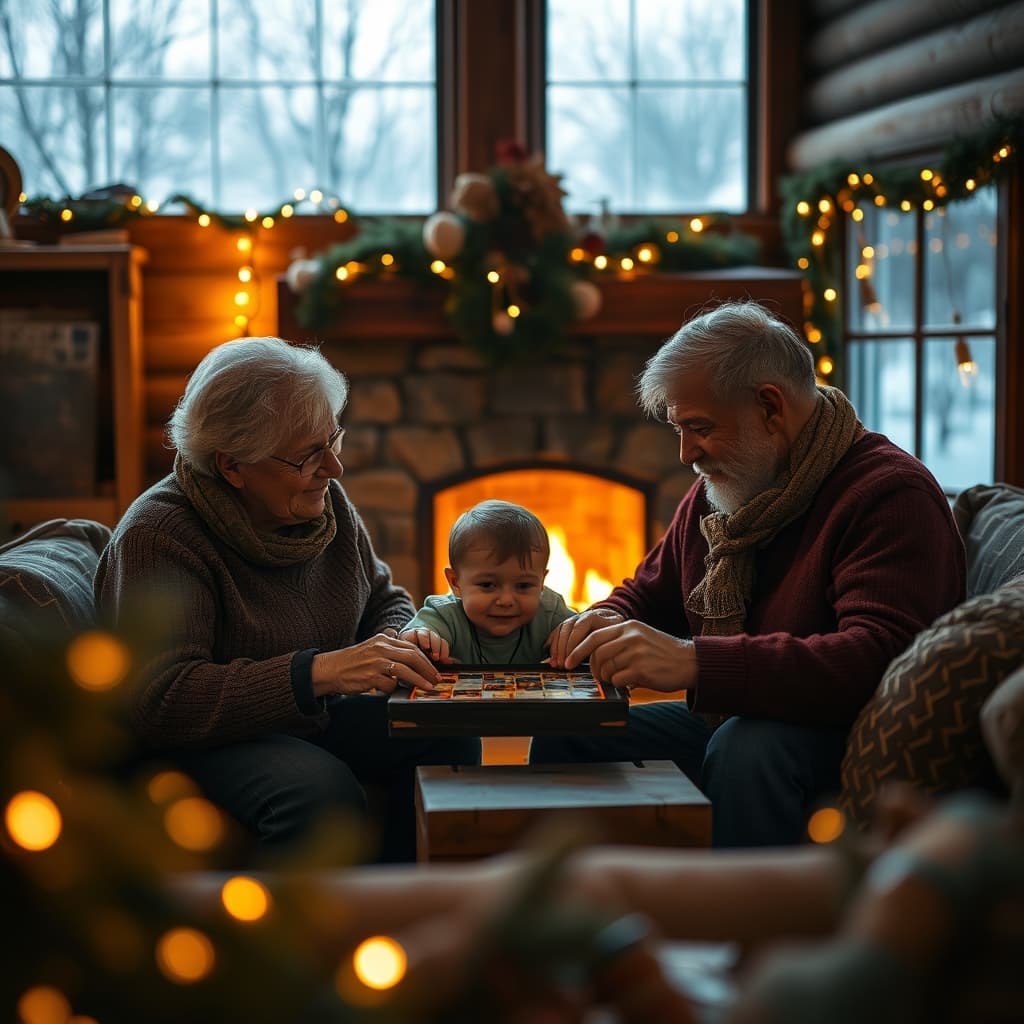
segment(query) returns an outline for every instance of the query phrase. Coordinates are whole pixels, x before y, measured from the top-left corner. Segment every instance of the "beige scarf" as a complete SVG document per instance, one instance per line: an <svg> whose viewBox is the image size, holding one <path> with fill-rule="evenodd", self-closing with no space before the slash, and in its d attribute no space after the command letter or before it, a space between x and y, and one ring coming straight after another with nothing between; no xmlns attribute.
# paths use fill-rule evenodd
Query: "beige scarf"
<svg viewBox="0 0 1024 1024"><path fill-rule="evenodd" d="M253 564L269 567L282 567L308 561L320 554L335 537L336 523L332 501L328 495L324 513L309 522L286 528L286 532L262 531L256 528L233 487L219 476L212 477L197 472L178 454L174 463L174 475L181 488L200 516L219 538Z"/></svg>
<svg viewBox="0 0 1024 1024"><path fill-rule="evenodd" d="M853 407L841 391L830 387L820 387L817 408L797 437L790 452L788 469L777 484L759 494L733 513L712 512L700 520L700 529L710 547L705 559L705 575L686 600L686 609L703 617L703 635L734 635L743 631L748 602L753 589L755 552L806 510L826 477L864 431Z"/></svg>

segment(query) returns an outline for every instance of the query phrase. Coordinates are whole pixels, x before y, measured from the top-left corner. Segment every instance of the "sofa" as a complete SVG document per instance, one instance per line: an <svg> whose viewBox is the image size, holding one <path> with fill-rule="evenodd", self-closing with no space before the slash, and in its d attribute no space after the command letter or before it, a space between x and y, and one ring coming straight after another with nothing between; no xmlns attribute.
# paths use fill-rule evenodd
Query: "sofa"
<svg viewBox="0 0 1024 1024"><path fill-rule="evenodd" d="M852 726L842 767L841 808L858 823L867 822L880 787L889 780L905 779L936 795L976 786L1000 788L999 779L982 738L980 715L984 702L1007 677L1024 666L1024 490L1004 484L969 487L956 498L953 511L966 546L968 561L967 599L919 634L907 650L891 663L876 692ZM0 649L28 651L36 640L47 643L94 626L97 620L90 581L110 528L84 519L55 519L0 547Z"/></svg>

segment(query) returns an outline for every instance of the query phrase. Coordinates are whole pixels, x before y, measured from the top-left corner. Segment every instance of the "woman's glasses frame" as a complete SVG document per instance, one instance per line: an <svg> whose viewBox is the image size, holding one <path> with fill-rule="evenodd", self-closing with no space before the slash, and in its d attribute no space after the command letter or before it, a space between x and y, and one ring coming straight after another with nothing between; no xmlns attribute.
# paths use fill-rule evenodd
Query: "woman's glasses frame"
<svg viewBox="0 0 1024 1024"><path fill-rule="evenodd" d="M315 450L298 463L276 455L270 455L269 458L289 466L294 469L304 478L311 478L319 469L328 451L332 452L337 458L340 454L345 430L340 424L329 438L325 445Z"/></svg>

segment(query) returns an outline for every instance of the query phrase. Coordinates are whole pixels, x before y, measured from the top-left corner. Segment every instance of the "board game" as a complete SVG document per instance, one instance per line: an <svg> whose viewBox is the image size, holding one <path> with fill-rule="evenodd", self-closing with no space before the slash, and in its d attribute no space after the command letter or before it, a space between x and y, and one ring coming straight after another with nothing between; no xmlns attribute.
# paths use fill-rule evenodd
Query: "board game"
<svg viewBox="0 0 1024 1024"><path fill-rule="evenodd" d="M392 735L411 734L436 736L457 735L503 736L596 733L625 727L628 709L628 692L596 680L585 666L572 671L554 670L546 664L507 666L461 664L442 671L442 680L433 691L397 689L388 701L389 730Z"/></svg>

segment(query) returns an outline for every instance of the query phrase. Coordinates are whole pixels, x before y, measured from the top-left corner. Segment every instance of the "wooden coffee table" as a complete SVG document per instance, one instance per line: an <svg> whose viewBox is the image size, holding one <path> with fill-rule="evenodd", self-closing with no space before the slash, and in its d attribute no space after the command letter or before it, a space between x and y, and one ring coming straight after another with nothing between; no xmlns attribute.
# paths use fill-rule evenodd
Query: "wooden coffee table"
<svg viewBox="0 0 1024 1024"><path fill-rule="evenodd" d="M417 827L417 857L419 861L464 860L494 855L517 846L544 819L557 816L561 823L577 821L584 835L601 843L679 847L710 846L711 832L711 803L671 760L562 765L421 766L417 770L416 803Z"/></svg>

